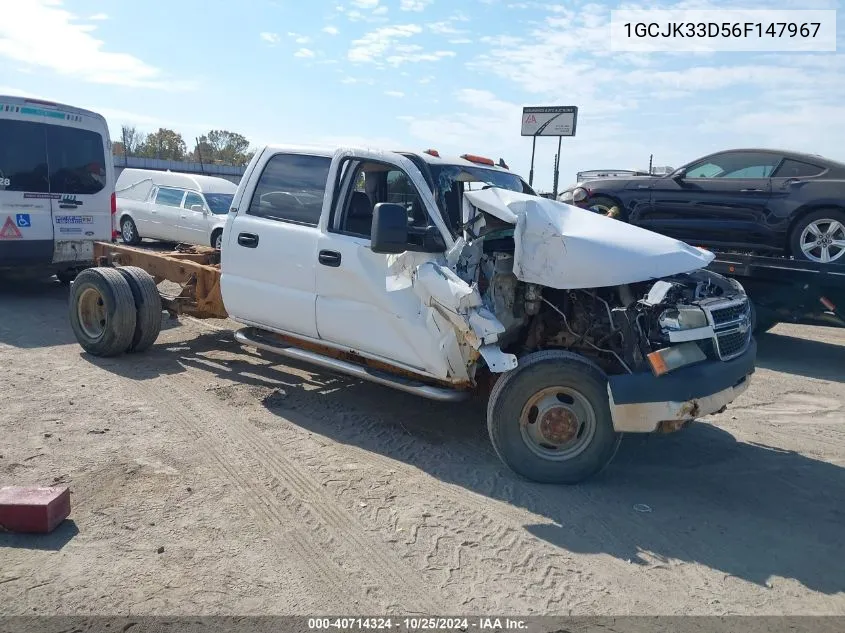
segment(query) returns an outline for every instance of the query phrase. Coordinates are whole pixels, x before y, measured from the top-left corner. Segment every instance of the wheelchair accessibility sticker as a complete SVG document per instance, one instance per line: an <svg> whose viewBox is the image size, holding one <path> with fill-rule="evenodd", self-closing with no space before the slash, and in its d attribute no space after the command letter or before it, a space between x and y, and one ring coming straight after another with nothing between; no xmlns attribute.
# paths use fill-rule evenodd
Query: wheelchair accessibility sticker
<svg viewBox="0 0 845 633"><path fill-rule="evenodd" d="M22 214L16 214L15 222L18 227L22 228L26 228L31 227L31 219L30 214L26 214L20 213Z"/></svg>

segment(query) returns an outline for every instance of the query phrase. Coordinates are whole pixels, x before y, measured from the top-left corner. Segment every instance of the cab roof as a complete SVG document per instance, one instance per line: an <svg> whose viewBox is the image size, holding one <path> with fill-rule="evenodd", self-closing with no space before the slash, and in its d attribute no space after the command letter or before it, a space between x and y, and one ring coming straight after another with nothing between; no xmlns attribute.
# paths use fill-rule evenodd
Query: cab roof
<svg viewBox="0 0 845 633"><path fill-rule="evenodd" d="M70 114L81 115L98 119L105 122L105 118L100 114L89 110L66 104L47 100L17 96L5 95L0 94L0 102L4 105L10 105L40 107L46 107Z"/></svg>

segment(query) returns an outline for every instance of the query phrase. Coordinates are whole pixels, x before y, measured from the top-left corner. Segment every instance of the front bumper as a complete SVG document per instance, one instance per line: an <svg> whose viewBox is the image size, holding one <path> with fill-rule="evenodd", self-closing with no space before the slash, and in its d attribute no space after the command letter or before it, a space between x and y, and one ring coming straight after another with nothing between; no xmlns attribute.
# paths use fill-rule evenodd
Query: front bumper
<svg viewBox="0 0 845 633"><path fill-rule="evenodd" d="M743 354L729 361L707 361L657 377L650 373L628 374L608 377L608 391L614 428L617 432L646 433L655 431L664 423L676 423L688 421L720 411L747 389L751 375L755 371L756 342L753 338Z"/></svg>

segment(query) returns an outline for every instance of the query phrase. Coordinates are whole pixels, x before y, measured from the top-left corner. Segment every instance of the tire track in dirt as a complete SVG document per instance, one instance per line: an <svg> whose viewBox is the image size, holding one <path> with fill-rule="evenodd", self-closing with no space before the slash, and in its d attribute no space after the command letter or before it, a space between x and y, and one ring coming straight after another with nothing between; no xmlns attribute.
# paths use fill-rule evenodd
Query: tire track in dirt
<svg viewBox="0 0 845 633"><path fill-rule="evenodd" d="M359 572L371 578L373 588L388 587L394 590L403 588L401 597L406 604L396 605L408 613L440 613L445 611L438 597L433 597L425 584L419 582L416 571L405 566L401 559L385 554L385 544L373 542L355 516L348 513L324 493L323 487L269 443L253 425L236 411L227 412L225 424L219 424L221 403L203 403L204 394L193 393L190 399L173 394L189 393L196 388L196 382L180 374L168 376L169 387L176 381L184 388L156 390L144 385L151 398L157 398L183 425L187 425L241 489L253 486L252 499L258 497L262 503L254 506L268 508L280 521L286 513L295 512L304 518L312 529L302 536L297 528L292 532L299 541L299 549L317 561L325 559L325 550L312 542L315 532L323 532L325 544L336 550L345 550L349 557L359 563ZM243 476L241 468L252 469L257 466L271 476L272 488ZM228 457L229 465L210 439L209 430L219 443L235 448ZM341 565L335 571L335 578L349 578L349 572ZM338 590L348 592L349 582L338 584ZM251 454L260 459L252 464L244 457ZM280 493L287 498L282 503L279 499Z"/></svg>
<svg viewBox="0 0 845 633"><path fill-rule="evenodd" d="M439 586L460 593L460 587L469 583L489 586L492 595L485 598L484 603L490 606L507 606L515 598L520 598L530 610L561 612L564 597L573 592L567 587L574 579L560 569L561 559L568 560L564 555L549 552L550 546L524 531L521 525L532 518L529 512L424 475L411 465L350 445L333 443L310 457L306 451L297 451L298 457L317 472L324 473L332 459L348 459L351 453L366 465L398 474L393 487L382 482L367 480L365 489L369 499L383 485L382 499L396 498L402 491L388 492L403 484L413 487L416 494L428 499L437 499L436 516L426 512L412 528L413 539L403 543L410 550L402 557L411 560L418 571L437 577ZM424 452L432 450L394 424L385 424L376 413L371 416L319 406L319 411L309 411L326 416L342 415L344 425L355 425L356 433L376 437L379 445L393 447L404 442L413 447L413 461L429 458ZM388 504L375 503L366 515L390 537L396 533L395 519ZM363 493L347 480L332 482L335 496L346 499L347 506L353 506ZM489 452L467 442L460 442L459 449L470 449L471 461L486 460ZM268 438L248 421L248 427L267 456ZM296 400L318 402L320 396L299 394ZM260 396L253 395L253 404L261 409ZM589 493L570 490L570 494L590 497ZM231 351L237 352L241 346L234 342ZM513 489L506 491L507 496L515 496ZM433 453L431 459L443 458Z"/></svg>

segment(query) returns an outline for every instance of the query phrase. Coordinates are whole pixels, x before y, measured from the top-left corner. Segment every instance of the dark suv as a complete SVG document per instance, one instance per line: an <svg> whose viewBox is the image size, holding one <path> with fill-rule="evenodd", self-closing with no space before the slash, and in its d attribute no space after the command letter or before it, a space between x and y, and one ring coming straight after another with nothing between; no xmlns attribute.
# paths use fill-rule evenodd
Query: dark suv
<svg viewBox="0 0 845 633"><path fill-rule="evenodd" d="M696 245L723 250L732 250L784 255L815 262L845 264L845 164L814 155L765 149L735 149L709 155L688 164L665 176L602 179L573 185L559 197L560 201L612 215L619 219Z"/></svg>

